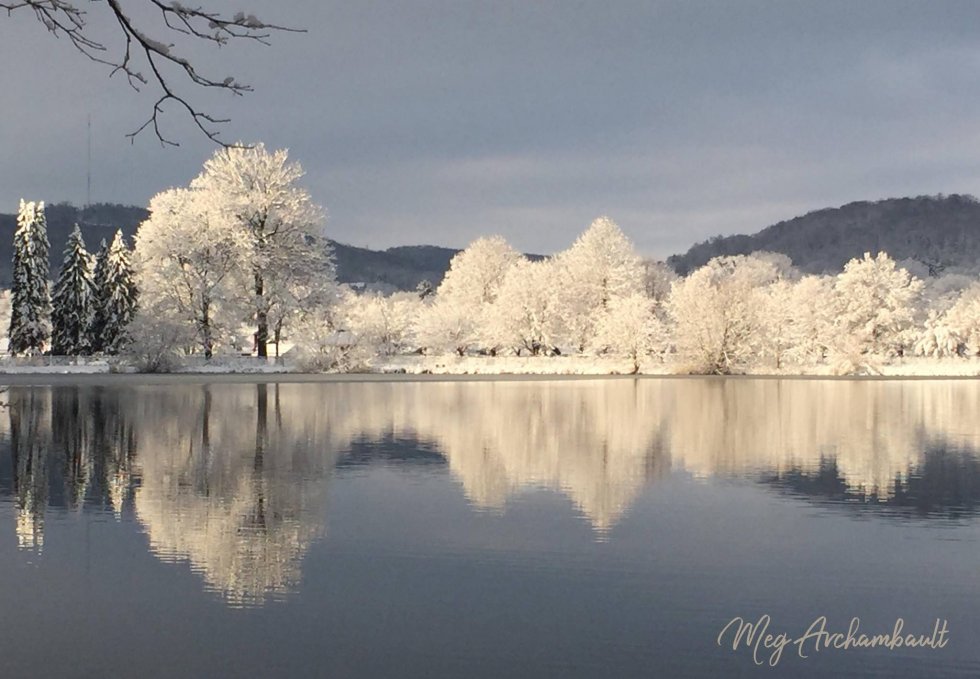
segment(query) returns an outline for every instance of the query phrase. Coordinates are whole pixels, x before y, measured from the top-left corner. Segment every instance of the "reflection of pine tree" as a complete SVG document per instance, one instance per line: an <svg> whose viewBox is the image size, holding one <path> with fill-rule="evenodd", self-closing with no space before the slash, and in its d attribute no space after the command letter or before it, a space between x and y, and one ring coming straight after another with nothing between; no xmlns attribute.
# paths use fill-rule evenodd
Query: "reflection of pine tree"
<svg viewBox="0 0 980 679"><path fill-rule="evenodd" d="M45 409L44 390L32 387L12 390L8 411L10 422L10 441L14 474L13 481L17 510L16 530L19 548L40 550L43 546L44 536L44 517L48 500L47 477L47 450L48 430L43 416Z"/></svg>
<svg viewBox="0 0 980 679"><path fill-rule="evenodd" d="M99 386L92 389L88 411L92 413L91 431L91 443L88 448L93 458L93 477L99 480L101 501L110 506L117 518L121 517L125 505L131 496L134 482L133 470L136 453L136 422L126 414L126 408L132 394L128 390L110 389Z"/></svg>
<svg viewBox="0 0 980 679"><path fill-rule="evenodd" d="M63 473L66 500L70 508L75 509L83 505L92 475L89 447L91 440L87 408L83 408L83 399L79 386L53 388L52 393L52 411L51 415L53 444L56 449L64 452Z"/></svg>

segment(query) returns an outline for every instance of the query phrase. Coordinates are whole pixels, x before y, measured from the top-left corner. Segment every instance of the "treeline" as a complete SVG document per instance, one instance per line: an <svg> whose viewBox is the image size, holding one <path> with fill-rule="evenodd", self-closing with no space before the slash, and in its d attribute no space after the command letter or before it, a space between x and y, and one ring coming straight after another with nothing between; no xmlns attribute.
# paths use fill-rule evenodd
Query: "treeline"
<svg viewBox="0 0 980 679"><path fill-rule="evenodd" d="M339 332L318 338L297 337L309 354L322 356L320 363L344 367L370 362L372 356L418 352L523 356L571 354L630 358L635 372L647 361L671 363L673 371L722 374L754 369L819 368L839 373L876 372L882 363L900 356L963 357L980 355L980 282L973 276L950 274L919 279L882 252L850 260L838 275L805 275L784 255L769 253L717 257L681 278L663 263L642 261L627 238L611 220L600 217L567 250L541 261L529 261L499 237L481 238L454 258L444 281L434 293L382 295L346 293L335 315Z"/></svg>
<svg viewBox="0 0 980 679"><path fill-rule="evenodd" d="M13 278L9 296L8 352L14 355L33 355L48 354L76 356L119 353L126 345L128 328L138 309L138 294L135 271L122 232L118 230L110 245L103 240L98 254L92 255L86 249L80 229L76 226L68 239L59 276L52 288L49 278L49 244L44 202L22 202L18 214L18 225L13 242Z"/></svg>

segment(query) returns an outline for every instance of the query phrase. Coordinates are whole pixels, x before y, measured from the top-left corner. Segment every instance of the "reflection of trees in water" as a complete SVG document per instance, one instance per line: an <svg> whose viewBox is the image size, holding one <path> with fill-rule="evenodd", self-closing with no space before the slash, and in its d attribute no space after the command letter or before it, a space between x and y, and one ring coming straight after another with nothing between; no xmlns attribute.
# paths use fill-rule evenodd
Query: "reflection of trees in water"
<svg viewBox="0 0 980 679"><path fill-rule="evenodd" d="M149 538L152 551L164 560L187 560L213 590L220 592L233 606L260 603L269 595L288 593L299 584L301 557L322 532L326 505L326 480L335 458L315 436L306 438L311 429L301 420L312 408L296 407L283 410L278 385L260 385L247 388L205 385L189 389L147 390L137 402L141 434L139 464L141 483L134 497L135 511Z"/></svg>
<svg viewBox="0 0 980 679"><path fill-rule="evenodd" d="M662 384L672 394L670 411L664 415L664 426L669 428L668 443L675 465L702 476L723 474L754 475L761 473L778 476L790 473L818 474L829 459L849 493L886 500L902 489L914 476L931 472L925 464L925 450L947 447L963 451L967 458L975 459L980 441L980 422L975 414L980 406L980 388L973 381L862 381L750 380L682 380Z"/></svg>
<svg viewBox="0 0 980 679"><path fill-rule="evenodd" d="M786 493L815 501L858 511L866 510L881 511L902 516L937 517L956 519L976 515L980 509L980 461L974 454L942 447L925 449L919 462L896 476L890 488L869 490L849 486L833 458L822 459L816 470L795 467L775 474L763 474L761 482Z"/></svg>
<svg viewBox="0 0 980 679"><path fill-rule="evenodd" d="M975 451L980 440L980 390L971 382L883 382L685 379L681 380L583 380L523 382L392 382L244 385L237 384L46 388L12 387L8 394L9 449L20 544L40 548L46 505L136 513L154 553L164 560L185 561L231 604L253 604L297 587L303 555L324 529L328 478L336 462L363 463L379 453L408 464L444 459L474 506L498 509L524 488L548 488L566 494L599 531L614 526L645 486L677 469L697 476L732 475L766 479L776 487L834 502L868 498L928 515L976 512L980 472Z"/></svg>
<svg viewBox="0 0 980 679"><path fill-rule="evenodd" d="M648 417L659 409L656 394L631 381L573 381L551 382L419 382L323 384L321 402L339 446L349 449L352 441L414 440L444 456L472 504L482 508L501 509L511 495L527 487L549 488L567 494L598 530L606 529L615 523L647 482L669 472L669 458L662 452L658 422ZM302 394L306 386L289 385L290 393Z"/></svg>
<svg viewBox="0 0 980 679"><path fill-rule="evenodd" d="M45 389L27 387L16 399L8 398L10 453L16 509L16 531L19 548L42 550L44 537L44 517L48 498L47 456L49 392Z"/></svg>

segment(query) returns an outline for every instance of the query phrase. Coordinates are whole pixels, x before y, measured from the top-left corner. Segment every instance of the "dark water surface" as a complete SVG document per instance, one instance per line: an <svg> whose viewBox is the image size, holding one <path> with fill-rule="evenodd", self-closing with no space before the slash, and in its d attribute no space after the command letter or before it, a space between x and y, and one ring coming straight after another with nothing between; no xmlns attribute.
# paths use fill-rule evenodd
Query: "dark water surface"
<svg viewBox="0 0 980 679"><path fill-rule="evenodd" d="M757 677L979 677L980 666L980 383L972 381L650 380L140 384L133 381L8 388L0 415L0 677ZM844 632L855 616L863 633L886 633L902 618L907 632L932 636L937 618L947 621L946 648L820 650L803 659L788 645L775 668L753 664L752 649L717 643L722 628L737 615L751 621L771 615L770 633L799 637L822 615L830 632Z"/></svg>

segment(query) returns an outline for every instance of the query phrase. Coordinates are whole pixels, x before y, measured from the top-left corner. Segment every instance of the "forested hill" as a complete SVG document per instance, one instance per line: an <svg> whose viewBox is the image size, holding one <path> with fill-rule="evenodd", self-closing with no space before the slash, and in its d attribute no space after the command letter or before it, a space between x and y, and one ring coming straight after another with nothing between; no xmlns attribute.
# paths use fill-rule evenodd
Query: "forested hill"
<svg viewBox="0 0 980 679"><path fill-rule="evenodd" d="M433 246L405 246L376 251L333 242L339 281L347 283L366 283L384 290L413 290L424 279L437 286L448 269L450 260L458 251L453 249ZM80 225L86 245L91 252L97 250L102 239L110 240L116 229L121 228L132 245L132 237L148 212L143 208L111 204L96 204L83 209L62 203L46 206L52 277L56 276L59 269L65 244L76 222ZM0 213L0 286L9 287L11 280L13 234L16 228L16 215Z"/></svg>
<svg viewBox="0 0 980 679"><path fill-rule="evenodd" d="M695 245L684 254L671 257L667 261L682 275L720 255L748 254L762 249L788 255L798 267L809 273L838 272L849 259L867 252L885 251L896 260L916 259L934 271L962 269L980 271L980 203L970 195L940 195L851 203L838 208L823 209L773 225L755 234L717 237Z"/></svg>
<svg viewBox="0 0 980 679"><path fill-rule="evenodd" d="M980 271L980 202L971 196L951 195L850 203L842 207L819 210L771 226L755 234L718 237L695 245L684 254L672 256L668 261L682 275L720 255L745 254L761 250L785 253L802 270L813 273L838 272L848 260L867 252L887 251L895 260L916 259L934 271L959 270ZM339 281L347 283L364 283L386 291L414 289L423 279L438 286L457 250L427 245L396 247L378 251L333 242ZM57 274L66 240L76 222L80 224L86 244L92 252L119 227L130 240L147 213L143 208L102 203L81 209L65 203L46 206L51 255L52 277ZM10 286L13 234L16 227L16 216L0 213L0 287Z"/></svg>

